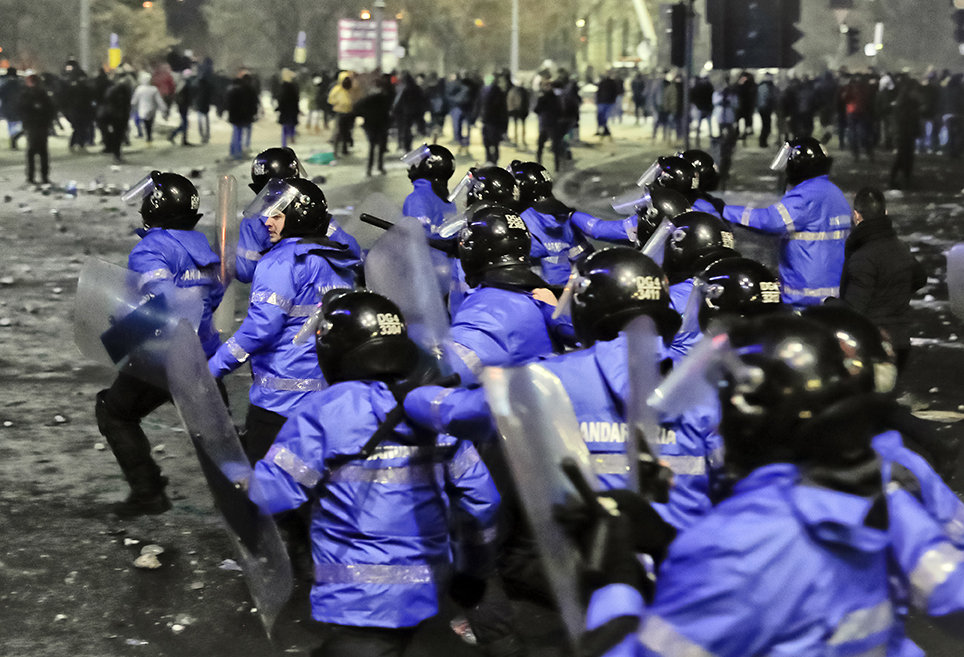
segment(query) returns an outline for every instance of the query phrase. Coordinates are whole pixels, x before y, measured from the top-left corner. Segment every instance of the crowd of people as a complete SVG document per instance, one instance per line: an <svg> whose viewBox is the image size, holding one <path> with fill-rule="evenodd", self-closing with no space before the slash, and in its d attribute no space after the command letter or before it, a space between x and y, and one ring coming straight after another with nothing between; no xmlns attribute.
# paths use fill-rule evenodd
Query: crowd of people
<svg viewBox="0 0 964 657"><path fill-rule="evenodd" d="M98 131L104 151L120 162L122 148L134 134L152 144L156 117L173 117L177 124L165 137L184 146L209 142L211 110L233 126L229 156L240 161L250 157L251 126L266 115L266 104L277 114L282 147L295 143L299 126L311 135L330 128L333 152L345 156L354 146L354 125L361 117L370 148L366 172L383 171L383 156L392 135L400 152L410 151L414 137L436 143L448 121L457 155L467 153L473 127L477 127L485 151L481 161L498 164L500 143L527 148L526 121L536 115L536 161L542 163L547 144L555 171L561 171L572 159L571 146L579 143L580 107L590 99L596 108L596 137L611 137L610 125L632 112L636 124L650 122L653 140L680 142L687 124L699 146L705 133L718 148L725 142L720 164L726 184L726 150L753 134L759 148L767 148L771 141L814 136L826 144L836 138L839 150L872 159L879 150L896 152L888 184L895 188L912 185L914 154L939 153L958 159L964 151L964 82L960 73L929 71L918 79L909 73L828 71L818 76L763 70L701 73L691 81L689 122L684 122L683 76L676 70L646 72L628 68L610 69L599 75L589 68L581 77L559 67L545 67L525 79L516 79L505 69L484 77L474 70L449 74L397 72L383 74L282 69L266 80L247 68L230 75L217 71L209 57L200 61L172 49L164 61L142 70L127 64L91 77L72 59L58 73L33 73L22 77L13 66L0 79L0 118L6 120L11 149L17 147L20 135L34 134L32 152L48 163L45 140L37 137L59 129L61 115L71 127L70 150L84 150L95 145ZM23 97L28 85L46 92L50 107L30 112ZM262 105L262 85L271 99Z"/></svg>
<svg viewBox="0 0 964 657"><path fill-rule="evenodd" d="M490 162L467 170L454 189L455 154L437 142L411 148L404 157L413 188L398 206L421 226L392 238L426 243L437 255L418 262L418 249L395 244L392 254L426 277L394 278L398 299L365 288L370 255L329 213L326 198L290 147L267 149L251 163L251 191L233 258L238 284L251 283L247 313L232 336L220 336L211 318L225 291L218 257L197 230L198 193L188 178L155 170L126 195L138 202L145 229L128 262L148 298L195 287L204 301L198 333L213 380L250 366L249 403L239 438L252 467L241 483L260 512L277 517L293 559L311 583L311 615L327 629L316 655L401 655L420 624L439 613L446 595L458 607L483 654L509 656L528 653L510 600L524 599L557 612L576 604L586 609L586 627L567 627L589 655L920 654L903 630L911 606L959 636L964 605L964 505L929 464L942 455L940 440L898 405L893 394L906 359L908 302L923 282L921 268L890 226L880 190L862 189L851 204L830 179L832 159L812 133L788 134L773 165L789 183L783 199L766 209L731 205L714 195L721 176L713 157L702 150L667 153L645 171L624 219L604 220L566 205L554 195L552 175L540 161L517 161L498 167L498 144L521 105L507 75L482 84L460 75L435 84L463 102L426 104L397 135L407 149L428 112L427 135L449 116L461 141L477 118ZM496 421L483 385L485 368L539 365L560 383L568 398L546 399L549 405L571 404L591 465L590 480L543 508L525 493L541 483L511 478L509 441L526 439ZM172 506L140 420L170 398L166 390L124 374L96 397L96 419L131 488L114 510L122 518L164 513ZM335 121L338 148L351 148L351 117L361 113L372 146L367 166L381 168L392 107L425 91L414 77L373 77L371 93L353 98L359 76L344 75L320 88L308 121ZM742 255L731 225L780 235L778 272ZM444 339L409 330L406 313L429 324L407 288L415 280L432 281L422 292L450 326ZM575 571L560 571L562 545L541 543L534 518L557 524L579 562ZM542 78L524 106L578 92L571 80ZM599 116L601 138L620 96L608 81ZM641 403L634 373L650 367L658 380ZM651 319L653 341L634 338L639 317ZM563 123L545 136L560 161ZM561 600L561 590L578 590L578 600ZM752 128L740 109L741 136Z"/></svg>

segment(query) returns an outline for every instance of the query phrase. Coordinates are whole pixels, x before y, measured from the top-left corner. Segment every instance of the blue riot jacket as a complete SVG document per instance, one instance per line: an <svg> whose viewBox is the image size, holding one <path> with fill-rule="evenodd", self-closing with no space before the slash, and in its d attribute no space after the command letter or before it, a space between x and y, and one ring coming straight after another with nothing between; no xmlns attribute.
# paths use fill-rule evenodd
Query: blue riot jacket
<svg viewBox="0 0 964 657"><path fill-rule="evenodd" d="M429 180L420 178L413 181L413 190L404 201L402 211L405 216L417 218L423 225L429 235L435 233L447 217L456 213L456 204L441 199L435 192Z"/></svg>
<svg viewBox="0 0 964 657"><path fill-rule="evenodd" d="M626 456L627 427L625 406L629 396L625 338L620 336L611 341L596 342L591 347L540 360L539 364L545 367L559 378L568 393L602 489L626 488L629 468ZM721 440L716 430L719 410L715 407L692 407L679 416L661 418L659 457L674 471L674 483L668 503L653 505L665 520L679 529L688 526L711 509L710 483L722 470ZM424 386L411 391L403 402L407 416L415 422L434 431L445 432L478 442L492 437L494 427L483 391Z"/></svg>
<svg viewBox="0 0 964 657"><path fill-rule="evenodd" d="M172 285L181 288L204 287L203 308L198 333L205 354L210 357L221 344L220 337L213 324L213 312L221 302L224 290L219 278L220 259L213 251L205 236L198 231L153 228L137 232L143 239L130 251L127 268L140 274L139 283L141 291L146 294L162 295L167 287Z"/></svg>
<svg viewBox="0 0 964 657"><path fill-rule="evenodd" d="M887 498L891 551L897 572L892 580L893 590L892 596L897 604L909 605L932 616L953 616L959 619L964 611L964 552L949 539L944 528L921 503L913 493L899 486L888 486ZM908 639L904 641L920 652Z"/></svg>
<svg viewBox="0 0 964 657"><path fill-rule="evenodd" d="M590 246L579 230L574 227L569 220L560 222L554 215L543 213L531 207L521 213L521 217L529 230L532 237L530 255L533 261L539 263L541 268L541 277L551 285L564 286L568 280L573 262L588 254Z"/></svg>
<svg viewBox="0 0 964 657"><path fill-rule="evenodd" d="M264 217L257 216L253 217L244 216L240 222L239 237L236 253L236 271L235 276L241 283L248 283L252 282L256 265L261 258L272 246L269 233L264 221ZM326 236L333 241L344 245L358 258L362 258L362 250L356 239L339 226L333 217L330 220Z"/></svg>
<svg viewBox="0 0 964 657"><path fill-rule="evenodd" d="M625 488L628 482L626 404L629 397L629 375L627 367L625 338L621 335L613 340L594 343L591 347L540 361L542 365L558 376L569 394L583 437L591 454L593 466L603 489ZM718 411L715 407L693 407L678 416L665 416L660 418L659 452L657 456L671 468L675 476L668 503L652 505L664 519L678 529L687 527L707 512L712 506L710 494L711 481L722 470L722 442L716 430Z"/></svg>
<svg viewBox="0 0 964 657"><path fill-rule="evenodd" d="M872 444L874 449L881 456L884 483L895 482L909 491L943 529L948 539L957 546L964 548L964 503L933 469L924 458L904 445L900 434L896 431L889 431L874 437Z"/></svg>
<svg viewBox="0 0 964 657"><path fill-rule="evenodd" d="M680 329L674 337L670 349L670 356L675 364L684 358L696 343L701 339L702 335L698 325L692 326L681 325ZM692 321L697 318L687 318L685 314L694 286L694 278L690 278L672 285L669 287L671 306L685 319Z"/></svg>
<svg viewBox="0 0 964 657"><path fill-rule="evenodd" d="M484 366L516 366L561 349L563 344L574 341L574 333L570 319L564 315L552 320L553 307L534 298L530 292L489 286L484 283L468 292L453 319L451 334L453 350L458 357L453 364L465 384L474 381Z"/></svg>
<svg viewBox="0 0 964 657"><path fill-rule="evenodd" d="M622 220L604 220L576 210L570 217L570 222L585 235L594 239L621 244L635 244L637 235L638 216L634 215Z"/></svg>
<svg viewBox="0 0 964 657"><path fill-rule="evenodd" d="M360 260L341 244L308 242L296 237L283 239L267 252L255 271L247 315L234 335L225 342L209 362L209 369L215 377L220 377L238 367L250 358L254 380L250 392L250 403L285 416L310 391L323 389L327 386L322 376L312 340L296 345L292 341L327 290L337 288L352 288L355 284Z"/></svg>
<svg viewBox="0 0 964 657"><path fill-rule="evenodd" d="M788 191L779 202L769 207L753 209L748 207L727 205L724 209L723 219L768 233L782 235L778 272L781 282L781 301L798 307L818 304L830 296L839 296L839 286L844 260L844 244L850 231L851 209L841 190L825 175L803 181Z"/></svg>
<svg viewBox="0 0 964 657"><path fill-rule="evenodd" d="M713 215L722 219L722 216L719 207L708 198L704 196L698 196L693 201L692 206L692 210L696 211L705 212Z"/></svg>
<svg viewBox="0 0 964 657"><path fill-rule="evenodd" d="M797 467L789 464L773 464L759 468L735 485L732 496L717 505L707 516L677 536L661 566L653 603L647 610L637 591L619 583L595 591L588 612L587 624L592 629L620 615L635 614L641 617L639 633L629 635L607 655L712 655L718 657L744 657L748 655L903 655L906 644L888 589L888 533L864 524L873 500L802 483Z"/></svg>
<svg viewBox="0 0 964 657"><path fill-rule="evenodd" d="M255 465L249 495L268 514L296 508L312 500L311 533L315 578L311 593L312 617L318 621L354 626L411 627L439 612L439 593L453 559L449 522L454 518L465 542L491 546L499 497L489 473L471 443L416 429L402 422L368 459L352 461L331 470L323 481L327 461L334 456L356 454L397 403L386 385L379 382L350 381L336 384L323 392L313 393L282 428L268 454ZM487 567L481 563L461 563L459 569L484 576Z"/></svg>

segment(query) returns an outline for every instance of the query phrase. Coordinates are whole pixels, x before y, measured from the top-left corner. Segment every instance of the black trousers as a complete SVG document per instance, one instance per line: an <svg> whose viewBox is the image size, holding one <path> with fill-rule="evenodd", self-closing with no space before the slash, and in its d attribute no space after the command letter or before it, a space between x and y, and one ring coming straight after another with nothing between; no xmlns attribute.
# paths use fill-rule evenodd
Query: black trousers
<svg viewBox="0 0 964 657"><path fill-rule="evenodd" d="M311 652L311 657L401 657L413 638L416 628L397 628L359 627L330 624L325 626L331 631L323 644Z"/></svg>
<svg viewBox="0 0 964 657"><path fill-rule="evenodd" d="M277 435L287 418L277 413L251 404L248 408L244 429L240 439L246 454L252 466L259 460L263 458L273 443Z"/></svg>
<svg viewBox="0 0 964 657"><path fill-rule="evenodd" d="M27 144L26 155L26 173L28 181L35 182L35 159L39 157L40 165L40 172L41 182L45 183L49 182L49 164L48 141L48 132L46 128L41 129L32 129L25 131Z"/></svg>

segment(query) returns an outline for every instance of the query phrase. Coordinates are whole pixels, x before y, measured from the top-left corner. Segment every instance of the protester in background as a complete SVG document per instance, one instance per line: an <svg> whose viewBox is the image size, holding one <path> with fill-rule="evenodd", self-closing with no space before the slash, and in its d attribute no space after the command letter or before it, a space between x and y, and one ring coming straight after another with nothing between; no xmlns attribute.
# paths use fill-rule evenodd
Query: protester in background
<svg viewBox="0 0 964 657"><path fill-rule="evenodd" d="M142 123L144 131L145 141L150 145L153 140L153 127L158 110L166 116L168 108L162 97L158 88L151 83L151 75L143 70L139 75L139 84L134 90L131 102L136 114Z"/></svg>
<svg viewBox="0 0 964 657"><path fill-rule="evenodd" d="M917 94L917 83L908 77L902 77L898 82L895 99L891 111L893 116L892 129L892 138L896 147L895 158L890 174L890 189L901 189L901 185L898 181L898 176L902 174L904 187L910 186L912 180L915 148L917 139L920 134L921 121L920 106Z"/></svg>
<svg viewBox="0 0 964 657"><path fill-rule="evenodd" d="M922 267L898 236L887 214L885 199L880 190L866 186L855 195L853 209L853 229L845 243L845 254L840 285L840 299L873 321L890 336L897 356L898 371L902 370L906 364L910 348L910 300L914 293L926 283L926 275Z"/></svg>
<svg viewBox="0 0 964 657"><path fill-rule="evenodd" d="M300 91L295 78L295 73L289 69L283 68L281 74L281 83L275 95L276 109L278 116L278 122L282 127L281 145L286 148L289 142L294 145L296 127L300 113L299 105L300 97Z"/></svg>
<svg viewBox="0 0 964 657"><path fill-rule="evenodd" d="M521 85L514 84L511 79L507 77L509 86L506 96L507 109L513 132L512 141L516 147L526 148L525 123L530 111L530 93L528 89ZM519 133L521 127L521 140Z"/></svg>
<svg viewBox="0 0 964 657"><path fill-rule="evenodd" d="M338 76L338 80L329 92L328 99L336 118L336 127L333 139L333 150L336 155L340 147L342 154L347 155L352 141L351 133L354 121L353 106L354 102L351 91L353 86L351 71L341 71Z"/></svg>
<svg viewBox="0 0 964 657"><path fill-rule="evenodd" d="M35 184L35 159L39 157L41 184L49 184L49 159L47 142L52 124L56 118L57 112L51 99L39 76L31 73L25 80L25 87L20 99L20 109L23 120L23 132L26 136L27 147L26 154L26 167L27 183Z"/></svg>
<svg viewBox="0 0 964 657"><path fill-rule="evenodd" d="M181 71L175 94L175 101L181 121L180 125L173 131L169 134L168 139L172 144L179 133L182 139L181 146L194 146L188 140L188 133L189 113L193 103L195 92L193 76L193 71L189 68Z"/></svg>
<svg viewBox="0 0 964 657"><path fill-rule="evenodd" d="M413 134L413 128L425 114L426 102L423 91L411 74L406 71L402 75L397 87L391 111L394 118L397 131L398 145L398 150L403 153L409 152L412 148Z"/></svg>
<svg viewBox="0 0 964 657"><path fill-rule="evenodd" d="M482 124L482 136L486 162L497 165L499 157L499 146L508 129L509 119L505 89L504 91L505 77L501 74L496 74L490 83L483 87L478 97L477 114Z"/></svg>
<svg viewBox="0 0 964 657"><path fill-rule="evenodd" d="M227 88L225 105L229 123L231 123L233 130L229 150L231 159L243 159L246 134L250 134L251 126L257 116L259 108L259 100L251 75L246 71L242 71L238 78L234 79Z"/></svg>
<svg viewBox="0 0 964 657"><path fill-rule="evenodd" d="M213 68L213 62L210 57L206 57L202 62L199 68L195 84L194 108L197 114L198 128L201 143L208 143L210 139L210 129L209 114L214 92L215 74Z"/></svg>
<svg viewBox="0 0 964 657"><path fill-rule="evenodd" d="M0 81L0 117L6 120L11 149L16 150L18 140L22 134L22 126L20 112L20 99L23 89L23 84L15 67L10 66Z"/></svg>
<svg viewBox="0 0 964 657"><path fill-rule="evenodd" d="M560 127L560 117L562 110L560 97L549 80L543 80L541 84L541 90L533 111L538 117L539 132L537 142L536 161L541 165L544 146L548 140L554 160L554 170L559 172L562 161L562 139L563 133Z"/></svg>
<svg viewBox="0 0 964 657"><path fill-rule="evenodd" d="M376 81L374 91L354 105L354 113L364 120L363 126L369 145L366 176L372 176L372 168L377 158L377 168L379 173L385 174L384 163L384 155L387 148L388 135L391 122L391 110L393 102L390 77L382 75Z"/></svg>

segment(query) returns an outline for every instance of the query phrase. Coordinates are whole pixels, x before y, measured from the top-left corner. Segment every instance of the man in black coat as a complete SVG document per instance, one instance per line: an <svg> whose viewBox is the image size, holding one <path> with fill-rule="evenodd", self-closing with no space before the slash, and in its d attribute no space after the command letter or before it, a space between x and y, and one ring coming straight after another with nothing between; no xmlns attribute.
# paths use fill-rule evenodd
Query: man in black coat
<svg viewBox="0 0 964 657"><path fill-rule="evenodd" d="M909 310L911 296L926 283L926 273L905 244L900 241L887 214L885 200L881 191L875 188L866 187L857 192L853 204L854 226L845 244L845 258L840 286L841 299L856 310L869 318L890 336L896 352L898 371L902 370L909 354L911 320Z"/></svg>
<svg viewBox="0 0 964 657"><path fill-rule="evenodd" d="M40 167L40 183L49 184L49 167L48 138L51 126L56 118L57 111L51 98L38 75L32 74L26 77L24 90L20 97L20 112L23 119L23 131L27 140L26 163L27 182L33 184L37 182L35 178L35 160L39 157Z"/></svg>

